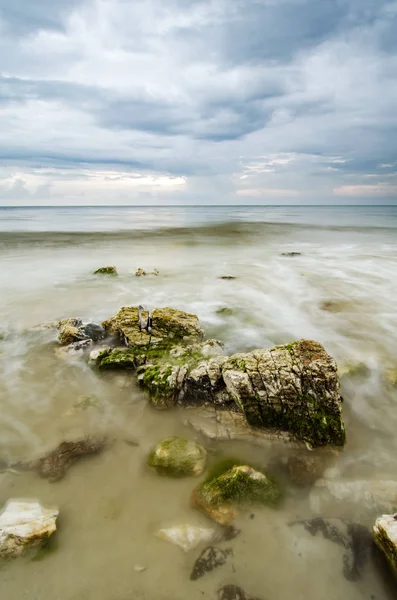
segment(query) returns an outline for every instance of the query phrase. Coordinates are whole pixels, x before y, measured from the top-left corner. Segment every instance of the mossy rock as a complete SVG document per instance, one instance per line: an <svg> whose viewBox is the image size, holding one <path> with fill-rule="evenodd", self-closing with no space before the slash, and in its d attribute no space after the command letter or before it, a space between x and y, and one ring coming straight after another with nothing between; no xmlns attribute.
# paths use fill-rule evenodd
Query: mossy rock
<svg viewBox="0 0 397 600"><path fill-rule="evenodd" d="M201 474L205 468L207 453L204 447L194 441L174 436L166 439L159 443L156 447L150 454L148 458L148 465L156 470L158 474L173 477L177 477L196 476Z"/></svg>
<svg viewBox="0 0 397 600"><path fill-rule="evenodd" d="M338 366L338 374L340 378L355 378L368 377L370 374L370 370L368 366L364 363L360 362L347 362Z"/></svg>
<svg viewBox="0 0 397 600"><path fill-rule="evenodd" d="M115 266L105 266L107 267L102 267L95 270L93 274L96 275L104 275L117 276L118 274L117 270Z"/></svg>
<svg viewBox="0 0 397 600"><path fill-rule="evenodd" d="M383 553L396 577L397 577L397 514L392 515L384 515L377 519L372 531L374 540L376 544Z"/></svg>
<svg viewBox="0 0 397 600"><path fill-rule="evenodd" d="M260 504L275 507L281 501L283 493L274 480L263 473L247 465L235 465L230 469L218 476L203 483L194 490L192 496L192 505L204 511L215 521L222 525L232 525L236 515L234 505L241 505Z"/></svg>

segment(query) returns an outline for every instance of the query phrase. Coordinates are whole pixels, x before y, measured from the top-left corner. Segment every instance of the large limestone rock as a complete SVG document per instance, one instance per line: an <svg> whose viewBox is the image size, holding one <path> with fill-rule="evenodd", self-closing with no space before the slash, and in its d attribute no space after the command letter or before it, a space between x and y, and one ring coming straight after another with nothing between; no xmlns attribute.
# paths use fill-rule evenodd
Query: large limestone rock
<svg viewBox="0 0 397 600"><path fill-rule="evenodd" d="M396 575L397 575L397 513L392 515L384 515L376 520L376 522L373 528L373 538L378 547L381 549Z"/></svg>
<svg viewBox="0 0 397 600"><path fill-rule="evenodd" d="M236 514L234 506L257 503L266 505L275 506L279 501L282 495L281 490L275 482L268 478L265 474L246 465L236 465L225 472L200 484L193 492L191 501L193 506L203 511L219 524L228 526L233 524Z"/></svg>
<svg viewBox="0 0 397 600"><path fill-rule="evenodd" d="M123 307L112 317L102 324L106 331L110 334L119 336L121 341L128 346L145 346L149 344L149 337L151 346L155 346L161 344L164 346L174 345L181 341L198 341L202 339L203 335L197 316L189 313L171 308L162 308L154 310L152 316L152 331L150 336L145 330L140 332L138 311L138 307ZM147 320L148 316L148 312L143 312L143 321Z"/></svg>
<svg viewBox="0 0 397 600"><path fill-rule="evenodd" d="M166 439L159 443L151 453L148 458L148 465L153 468L161 475L166 475L174 477L195 476L200 475L204 470L206 461L207 453L204 447L194 441L174 436Z"/></svg>
<svg viewBox="0 0 397 600"><path fill-rule="evenodd" d="M334 445L339 446L344 445L345 439L336 362L326 352L322 345L314 341L302 340L295 343L264 350L259 350L244 354L237 354L231 357L217 356L195 362L170 360L155 364L148 363L141 367L138 377L140 384L148 390L154 404L165 408L179 403L185 405L198 405L209 404L238 411L244 414L249 425L256 428L289 432L310 446Z"/></svg>
<svg viewBox="0 0 397 600"><path fill-rule="evenodd" d="M56 520L59 513L58 509L46 509L36 502L10 501L5 507L0 516L0 558L12 558L17 557L23 554L25 550L39 545L49 538L56 530Z"/></svg>

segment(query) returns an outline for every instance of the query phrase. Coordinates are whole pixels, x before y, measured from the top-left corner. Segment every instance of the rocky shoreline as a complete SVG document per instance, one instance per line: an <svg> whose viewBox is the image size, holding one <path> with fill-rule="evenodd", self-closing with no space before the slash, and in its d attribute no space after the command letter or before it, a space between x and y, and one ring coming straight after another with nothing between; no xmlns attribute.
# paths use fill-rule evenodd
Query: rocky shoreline
<svg viewBox="0 0 397 600"><path fill-rule="evenodd" d="M285 345L226 356L221 341L205 339L197 316L170 307L147 311L141 307L124 307L100 325L75 318L64 319L58 323L58 350L66 355L80 356L99 374L112 370L122 371L145 391L150 405L159 410L186 409L185 425L212 440L240 440L263 446L277 442L288 446L292 452L287 467L293 485L310 487L310 502L314 512L320 514L317 524L306 522L306 532L330 537L347 551L368 548L370 532L365 528L366 535L354 524L332 523L324 517L322 495L344 503L346 498L332 479L322 479L325 469L341 452L346 441L337 365L321 344L311 340L299 340ZM200 542L232 539L239 532L233 528L239 510L257 503L276 508L285 493L270 474L251 464L235 462L219 466L192 490L191 505L208 516L216 527L221 527L222 533L183 526L161 534L163 538L182 547L196 547ZM6 506L0 517L0 557L14 557L48 539L56 531L57 510L14 503ZM199 476L206 473L206 448L190 439L174 437L160 441L147 458L149 467L162 476L182 477ZM66 441L38 461L11 466L15 468L32 468L53 483L64 477L68 468L85 456L103 451L108 443L107 439L83 439L75 441ZM379 517L373 529L373 539L386 557L393 570L397 572L396 514ZM209 545L201 554L192 572L193 580L227 560L232 551ZM387 494L375 494L371 510L383 504L391 512L397 510L397 483L390 482ZM250 598L237 586L224 586L218 593L219 598ZM355 503L368 494L352 482L351 491L346 485L342 488ZM360 577L362 563L355 553L348 577ZM21 520L30 525L19 529L17 539L13 530ZM51 525L43 527L43 515L51 515Z"/></svg>

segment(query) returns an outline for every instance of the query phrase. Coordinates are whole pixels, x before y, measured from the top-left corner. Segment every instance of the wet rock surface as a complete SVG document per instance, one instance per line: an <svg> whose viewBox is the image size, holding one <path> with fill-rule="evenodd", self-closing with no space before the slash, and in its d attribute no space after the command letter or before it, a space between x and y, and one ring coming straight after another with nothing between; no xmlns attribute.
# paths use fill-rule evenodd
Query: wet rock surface
<svg viewBox="0 0 397 600"><path fill-rule="evenodd" d="M276 506L281 499L282 493L277 484L263 473L245 465L235 465L219 475L209 479L201 484L193 491L191 501L192 506L203 511L213 520L222 525L229 526L233 524L236 514L235 506L253 504L257 503L269 506Z"/></svg>
<svg viewBox="0 0 397 600"><path fill-rule="evenodd" d="M85 438L77 441L67 441L63 442L55 449L39 460L36 467L38 474L42 477L47 479L52 483L59 481L65 476L68 469L77 461L87 456L100 453L106 447L106 439Z"/></svg>
<svg viewBox="0 0 397 600"><path fill-rule="evenodd" d="M218 600L261 600L257 597L255 597L248 594L240 587L236 585L232 584L227 584L229 585L225 585L218 589L217 596Z"/></svg>
<svg viewBox="0 0 397 600"><path fill-rule="evenodd" d="M15 558L22 555L26 550L38 546L47 540L56 530L56 522L59 512L57 509L46 509L36 502L10 501L4 508L0 516L0 558Z"/></svg>
<svg viewBox="0 0 397 600"><path fill-rule="evenodd" d="M104 275L117 276L118 274L117 270L115 266L107 266L105 267L101 267L96 270L95 270L93 274L98 275Z"/></svg>
<svg viewBox="0 0 397 600"><path fill-rule="evenodd" d="M66 346L72 344L87 342L91 341L96 342L106 338L106 332L102 326L94 323L89 323L83 324L82 319L72 318L69 319L64 319L59 322L57 327L59 331L58 340L61 345ZM74 349L80 349L75 347Z"/></svg>
<svg viewBox="0 0 397 600"><path fill-rule="evenodd" d="M189 578L194 581L202 577L207 573L210 572L226 563L229 557L233 555L232 548L222 549L214 546L210 546L203 550L203 551L195 562Z"/></svg>
<svg viewBox="0 0 397 600"><path fill-rule="evenodd" d="M210 543L215 541L219 536L214 529L203 528L185 524L168 528L160 529L156 534L156 536L173 544L178 546L187 552L195 548L202 543Z"/></svg>
<svg viewBox="0 0 397 600"><path fill-rule="evenodd" d="M174 477L196 476L202 474L205 468L207 453L204 447L194 441L179 437L174 436L166 439L159 443L156 447L150 454L148 458L148 465L154 469L159 474Z"/></svg>
<svg viewBox="0 0 397 600"><path fill-rule="evenodd" d="M375 524L372 531L374 540L379 549L381 550L395 575L397 576L397 513L390 515L384 515L376 520Z"/></svg>

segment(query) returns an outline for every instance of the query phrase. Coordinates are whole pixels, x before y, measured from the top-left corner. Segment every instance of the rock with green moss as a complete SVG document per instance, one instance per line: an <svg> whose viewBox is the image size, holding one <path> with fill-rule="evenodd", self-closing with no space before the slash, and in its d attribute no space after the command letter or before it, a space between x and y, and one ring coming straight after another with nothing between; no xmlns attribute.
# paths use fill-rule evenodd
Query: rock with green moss
<svg viewBox="0 0 397 600"><path fill-rule="evenodd" d="M177 344L181 342L190 343L201 341L203 336L203 332L199 325L198 319L196 315L188 313L172 308L163 308L155 309L152 314L152 329L150 334L139 325L139 312L138 307L123 307L112 317L102 324L108 334L117 335L124 344L128 346L145 346L149 344L153 347L161 345L166 348ZM148 311L143 311L141 315L141 326L146 324L148 317Z"/></svg>
<svg viewBox="0 0 397 600"><path fill-rule="evenodd" d="M201 474L205 468L207 453L204 447L194 441L174 436L166 439L159 443L151 453L148 458L148 465L156 470L158 474L174 477L196 476Z"/></svg>
<svg viewBox="0 0 397 600"><path fill-rule="evenodd" d="M118 274L117 270L115 266L105 266L107 267L102 267L95 270L93 274L96 275L104 275L117 276Z"/></svg>
<svg viewBox="0 0 397 600"><path fill-rule="evenodd" d="M235 507L241 505L260 504L274 507L278 504L282 496L281 490L277 484L263 473L247 465L235 465L229 469L217 476L209 478L194 490L192 496L192 505L208 514L212 519L221 525L232 525L236 515Z"/></svg>
<svg viewBox="0 0 397 600"><path fill-rule="evenodd" d="M138 378L141 384L157 402L164 394L165 406L172 406L176 404L201 406L207 404L236 411L242 413L251 427L279 432L287 432L310 447L330 445L343 446L345 438L336 362L326 352L322 345L314 341L302 340L298 342L265 350L259 350L244 354L237 354L228 358L221 355L182 364L164 363L160 366L145 365Z"/></svg>
<svg viewBox="0 0 397 600"><path fill-rule="evenodd" d="M397 387L397 368L390 368L385 371L385 377L388 384L394 387Z"/></svg>
<svg viewBox="0 0 397 600"><path fill-rule="evenodd" d="M397 577L397 514L391 515L384 515L376 520L373 530L373 538L376 544L384 554L394 573Z"/></svg>
<svg viewBox="0 0 397 600"><path fill-rule="evenodd" d="M57 326L59 331L58 340L60 345L64 346L79 342L86 340L90 340L97 342L105 338L106 336L106 331L100 325L93 323L89 323L83 324L82 320L77 318L68 318L60 321Z"/></svg>
<svg viewBox="0 0 397 600"><path fill-rule="evenodd" d="M370 370L368 366L362 362L346 362L338 365L338 374L340 378L362 378L370 376Z"/></svg>

